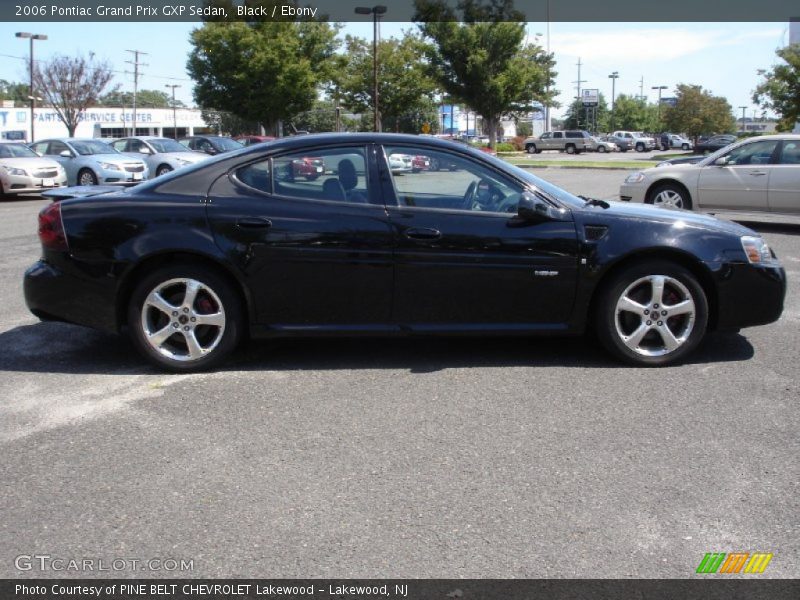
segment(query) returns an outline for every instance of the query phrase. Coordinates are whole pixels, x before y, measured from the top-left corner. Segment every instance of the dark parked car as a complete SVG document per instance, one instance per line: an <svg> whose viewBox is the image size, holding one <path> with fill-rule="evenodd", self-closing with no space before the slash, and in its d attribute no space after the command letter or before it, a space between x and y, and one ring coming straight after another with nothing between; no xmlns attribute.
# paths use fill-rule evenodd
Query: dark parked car
<svg viewBox="0 0 800 600"><path fill-rule="evenodd" d="M736 135L716 135L704 140L700 140L695 147L694 151L699 154L705 154L714 152L731 144L737 141Z"/></svg>
<svg viewBox="0 0 800 600"><path fill-rule="evenodd" d="M244 146L247 146L259 143L263 143L277 139L272 136L250 135L241 135L243 136L238 136L232 139Z"/></svg>
<svg viewBox="0 0 800 600"><path fill-rule="evenodd" d="M180 143L192 150L205 153L213 156L243 148L242 144L230 138L222 136L193 136L180 139Z"/></svg>
<svg viewBox="0 0 800 600"><path fill-rule="evenodd" d="M685 357L710 330L728 330L774 322L782 313L786 272L761 237L743 226L695 213L577 197L477 149L427 137L386 134L325 134L290 138L219 156L121 192L110 188L75 188L76 198L53 202L38 216L42 256L24 275L24 292L28 308L40 318L64 320L113 332L128 329L138 351L162 368L187 372L215 366L245 338L295 335L524 334L579 334L592 327L609 352L634 365L665 365ZM427 157L459 167L453 172L392 174L386 158L395 154ZM314 182L289 177L294 161L309 156L321 157L329 168Z"/></svg>

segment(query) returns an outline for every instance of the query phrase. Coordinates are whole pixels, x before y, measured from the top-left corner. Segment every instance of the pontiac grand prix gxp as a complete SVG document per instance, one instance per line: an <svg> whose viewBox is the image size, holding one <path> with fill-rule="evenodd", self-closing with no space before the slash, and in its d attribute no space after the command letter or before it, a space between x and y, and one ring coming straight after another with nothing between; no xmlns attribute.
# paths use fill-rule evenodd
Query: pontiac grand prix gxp
<svg viewBox="0 0 800 600"><path fill-rule="evenodd" d="M246 337L337 335L440 334L580 334L591 327L613 355L633 365L666 365L686 357L711 330L733 330L773 322L781 316L786 286L784 269L760 235L744 227L687 211L577 197L479 150L434 138L386 134L326 134L289 138L228 153L125 190L101 187L59 190L38 218L43 255L25 274L24 290L28 308L41 319L61 320L115 332L127 330L140 353L162 368L189 373L217 365ZM387 157L398 154L417 156L454 167L449 171L393 174ZM320 157L324 171L315 179L296 176L294 162L308 156Z"/></svg>

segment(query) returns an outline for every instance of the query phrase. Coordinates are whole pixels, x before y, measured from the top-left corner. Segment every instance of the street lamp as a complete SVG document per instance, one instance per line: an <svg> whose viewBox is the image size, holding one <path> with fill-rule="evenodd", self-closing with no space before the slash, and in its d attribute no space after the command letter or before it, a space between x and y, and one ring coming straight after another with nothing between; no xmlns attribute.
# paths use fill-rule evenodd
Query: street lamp
<svg viewBox="0 0 800 600"><path fill-rule="evenodd" d="M34 142L34 134L35 108L36 98L34 94L34 40L47 40L49 36L42 34L34 34L27 32L16 32L15 35L17 38L30 39L29 65L30 75L30 97L29 95L31 111L31 142Z"/></svg>
<svg viewBox="0 0 800 600"><path fill-rule="evenodd" d="M659 121L660 126L660 111L662 91L668 89L668 86L664 85L658 86L652 86L651 89L658 91L658 96L657 113Z"/></svg>
<svg viewBox="0 0 800 600"><path fill-rule="evenodd" d="M381 126L379 116L378 81L378 21L379 17L387 12L387 7L382 5L378 5L371 7L355 7L355 14L368 15L373 14L373 77L374 88L373 92L374 100L374 132L381 132Z"/></svg>
<svg viewBox="0 0 800 600"><path fill-rule="evenodd" d="M612 97L611 120L611 129L613 133L615 122L614 123L615 114L615 83L617 78L619 78L619 75L617 71L613 71L608 77L612 80Z"/></svg>
<svg viewBox="0 0 800 600"><path fill-rule="evenodd" d="M172 92L172 97L173 119L174 138L177 142L178 137L177 134L176 102L175 97L175 89L182 86L178 84L165 84L165 88L171 88Z"/></svg>

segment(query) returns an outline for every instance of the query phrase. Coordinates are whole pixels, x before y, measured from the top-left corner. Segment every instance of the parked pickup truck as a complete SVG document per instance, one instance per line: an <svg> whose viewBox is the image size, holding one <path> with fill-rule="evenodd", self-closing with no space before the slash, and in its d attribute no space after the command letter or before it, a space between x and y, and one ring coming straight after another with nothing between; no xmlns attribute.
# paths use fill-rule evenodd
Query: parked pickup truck
<svg viewBox="0 0 800 600"><path fill-rule="evenodd" d="M542 152L544 150L556 150L565 152L569 154L575 154L590 150L594 148L594 143L590 134L586 131L572 130L560 131L546 132L537 137L530 137L525 140L524 145L527 152L531 154Z"/></svg>
<svg viewBox="0 0 800 600"><path fill-rule="evenodd" d="M632 149L638 152L642 152L655 149L656 145L655 139L640 132L622 131L615 131L609 137L609 141L616 143L622 153Z"/></svg>

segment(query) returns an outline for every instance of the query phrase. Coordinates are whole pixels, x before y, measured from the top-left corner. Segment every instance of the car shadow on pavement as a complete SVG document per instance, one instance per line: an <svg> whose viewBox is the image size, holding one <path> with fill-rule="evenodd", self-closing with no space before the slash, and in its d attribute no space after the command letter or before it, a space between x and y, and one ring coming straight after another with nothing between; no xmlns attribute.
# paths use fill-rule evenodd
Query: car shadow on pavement
<svg viewBox="0 0 800 600"><path fill-rule="evenodd" d="M453 368L486 367L544 367L629 368L611 358L597 342L588 336L568 338L491 337L407 338L314 338L251 341L238 351L218 370L222 371L374 369L401 369L416 373L428 373ZM126 337L108 334L63 323L44 322L18 327L0 334L0 371L10 372L137 375L159 372L140 357ZM684 364L742 361L753 358L754 348L742 334L711 334Z"/></svg>

